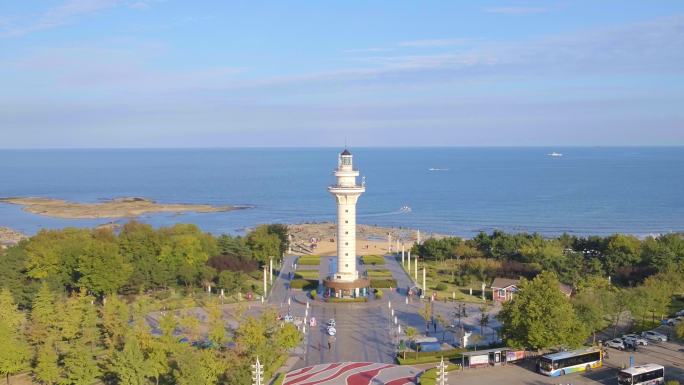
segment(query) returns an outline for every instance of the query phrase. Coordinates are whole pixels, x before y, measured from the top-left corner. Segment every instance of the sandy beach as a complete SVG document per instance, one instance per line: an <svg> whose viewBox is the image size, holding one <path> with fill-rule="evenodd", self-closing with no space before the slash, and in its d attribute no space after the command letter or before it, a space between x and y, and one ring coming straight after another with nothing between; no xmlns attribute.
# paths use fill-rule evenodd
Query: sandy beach
<svg viewBox="0 0 684 385"><path fill-rule="evenodd" d="M14 204L23 206L23 210L35 214L59 218L72 219L122 218L133 218L149 213L172 212L178 213L189 212L207 213L212 212L224 212L244 208L236 206L214 206L202 204L162 204L149 199L137 197L124 197L98 203L83 203L71 202L59 199L31 197L11 197L9 198L0 198L0 203Z"/></svg>
<svg viewBox="0 0 684 385"><path fill-rule="evenodd" d="M400 251L403 244L405 250L410 249L417 239L418 232L413 229L385 227L357 224L357 255L366 255L383 254L392 251ZM335 240L336 224L331 222L309 223L292 225L288 226L292 239L293 253L300 253L308 250L313 254L325 256L336 255L337 247ZM429 237L441 238L447 236L443 234L421 234L422 241Z"/></svg>

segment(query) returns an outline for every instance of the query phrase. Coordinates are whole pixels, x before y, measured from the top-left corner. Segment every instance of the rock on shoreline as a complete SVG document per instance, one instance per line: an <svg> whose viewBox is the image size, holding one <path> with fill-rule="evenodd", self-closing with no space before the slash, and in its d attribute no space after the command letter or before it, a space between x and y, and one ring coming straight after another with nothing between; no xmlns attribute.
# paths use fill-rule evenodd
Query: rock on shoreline
<svg viewBox="0 0 684 385"><path fill-rule="evenodd" d="M0 249L2 245L14 245L18 243L22 240L28 237L22 233L7 227L0 227Z"/></svg>
<svg viewBox="0 0 684 385"><path fill-rule="evenodd" d="M126 218L136 217L150 213L171 212L175 213L192 212L202 213L217 212L225 212L249 207L243 206L213 206L205 204L168 204L158 203L150 199L138 197L122 197L98 203L83 203L71 202L59 199L32 197L11 197L7 198L0 198L0 203L14 204L23 206L23 210L35 214L59 218L70 219Z"/></svg>

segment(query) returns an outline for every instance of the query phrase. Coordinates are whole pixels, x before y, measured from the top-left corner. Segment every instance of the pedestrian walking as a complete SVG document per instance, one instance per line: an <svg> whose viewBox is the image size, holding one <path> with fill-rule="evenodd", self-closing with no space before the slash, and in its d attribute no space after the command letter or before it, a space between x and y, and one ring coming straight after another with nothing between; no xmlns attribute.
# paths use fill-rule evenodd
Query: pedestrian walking
<svg viewBox="0 0 684 385"><path fill-rule="evenodd" d="M437 323L433 321L433 327L435 334L437 330Z"/></svg>

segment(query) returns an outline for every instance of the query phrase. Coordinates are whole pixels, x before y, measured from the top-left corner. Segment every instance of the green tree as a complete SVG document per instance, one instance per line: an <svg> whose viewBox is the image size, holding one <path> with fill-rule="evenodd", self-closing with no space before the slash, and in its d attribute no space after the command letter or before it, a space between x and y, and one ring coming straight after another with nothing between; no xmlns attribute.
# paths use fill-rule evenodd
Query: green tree
<svg viewBox="0 0 684 385"><path fill-rule="evenodd" d="M102 325L104 333L105 345L108 347L118 347L124 342L124 338L130 326L129 322L131 319L129 308L119 297L114 295L107 298L104 304L101 308L102 320Z"/></svg>
<svg viewBox="0 0 684 385"><path fill-rule="evenodd" d="M684 338L684 322L680 322L680 323L676 325L675 329L676 335L680 338Z"/></svg>
<svg viewBox="0 0 684 385"><path fill-rule="evenodd" d="M512 300L505 303L497 318L502 322L501 336L508 346L538 349L563 346L580 346L589 334L578 319L569 299L559 290L559 283L554 273L544 272L530 281L522 278L517 295Z"/></svg>
<svg viewBox="0 0 684 385"><path fill-rule="evenodd" d="M169 353L163 342L156 341L148 347L148 363L149 375L155 379L155 384L158 385L160 377L166 375L170 370L168 355Z"/></svg>
<svg viewBox="0 0 684 385"><path fill-rule="evenodd" d="M0 373L6 376L7 385L10 383L9 376L20 372L29 368L30 353L29 347L24 339L22 331L24 320L23 314L17 308L9 289L3 288L0 292Z"/></svg>
<svg viewBox="0 0 684 385"><path fill-rule="evenodd" d="M270 256L276 257L280 256L281 250L281 240L278 234L270 232L268 225L263 225L258 227L247 235L247 244L252 251L253 258L258 261L264 263L268 262Z"/></svg>
<svg viewBox="0 0 684 385"><path fill-rule="evenodd" d="M127 263L119 252L119 248L117 244L113 242L92 241L84 250L79 259L79 263L77 269L81 276L79 280L79 285L87 288L91 291L100 295L104 295L114 293L127 281L133 268Z"/></svg>
<svg viewBox="0 0 684 385"><path fill-rule="evenodd" d="M214 344L218 347L222 346L227 340L225 325L223 320L221 307L219 305L216 301L210 301L207 307L208 321L208 339Z"/></svg>
<svg viewBox="0 0 684 385"><path fill-rule="evenodd" d="M605 254L605 258L606 266L609 272L614 273L618 267L625 266L632 266L637 265L640 261L640 243L639 239L633 236L629 236L620 234L616 234L609 239Z"/></svg>
<svg viewBox="0 0 684 385"><path fill-rule="evenodd" d="M64 377L60 383L72 385L91 385L97 380L101 373L97 361L86 345L77 341L70 345L63 359L63 369Z"/></svg>
<svg viewBox="0 0 684 385"><path fill-rule="evenodd" d="M120 384L125 385L143 385L148 383L148 377L153 377L153 374L141 348L133 333L128 333L125 340L122 351L115 351L113 356L111 369L118 379Z"/></svg>
<svg viewBox="0 0 684 385"><path fill-rule="evenodd" d="M36 356L36 363L33 371L35 379L41 383L47 385L51 385L59 383L60 379L60 368L58 364L59 356L54 343L52 340L48 340L38 346Z"/></svg>
<svg viewBox="0 0 684 385"><path fill-rule="evenodd" d="M181 345L174 354L176 365L174 372L173 372L177 385L216 384L219 376L222 372L220 363L213 354L212 351L205 350L197 351L185 345Z"/></svg>
<svg viewBox="0 0 684 385"><path fill-rule="evenodd" d="M414 343L417 336L417 330L413 327L407 327L405 331L405 333L408 339L412 344ZM416 350L415 348L416 352L415 356L417 357L417 348ZM403 358L405 359L405 349Z"/></svg>
<svg viewBox="0 0 684 385"><path fill-rule="evenodd" d="M57 327L59 320L59 314L55 296L52 291L44 281L40 289L34 299L31 310L31 316L28 335L30 340L33 344L42 344L50 337L55 337L58 332Z"/></svg>
<svg viewBox="0 0 684 385"><path fill-rule="evenodd" d="M292 323L286 323L283 327L277 330L275 337L275 342L278 349L283 350L289 350L293 349L301 343L302 339L302 335Z"/></svg>

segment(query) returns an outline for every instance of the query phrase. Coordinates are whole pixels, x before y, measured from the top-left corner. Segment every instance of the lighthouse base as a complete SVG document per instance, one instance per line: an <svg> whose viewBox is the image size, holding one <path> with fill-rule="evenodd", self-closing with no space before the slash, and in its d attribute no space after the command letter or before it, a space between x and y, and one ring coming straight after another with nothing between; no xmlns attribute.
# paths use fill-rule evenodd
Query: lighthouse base
<svg viewBox="0 0 684 385"><path fill-rule="evenodd" d="M323 281L325 291L324 293L326 297L345 298L367 297L369 293L370 281L368 278L361 278L351 281L345 281L328 278Z"/></svg>

